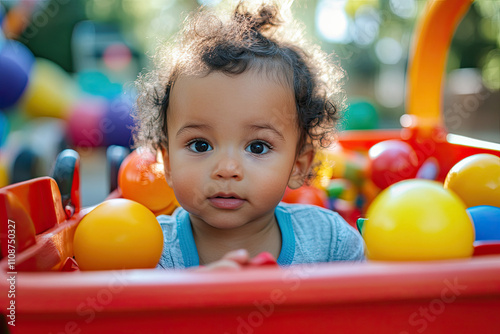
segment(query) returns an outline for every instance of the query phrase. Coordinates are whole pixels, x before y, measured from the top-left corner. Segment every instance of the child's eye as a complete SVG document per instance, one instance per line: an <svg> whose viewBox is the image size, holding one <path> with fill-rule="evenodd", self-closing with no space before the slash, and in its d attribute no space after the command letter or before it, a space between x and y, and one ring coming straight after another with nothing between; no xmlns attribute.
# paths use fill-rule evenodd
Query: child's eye
<svg viewBox="0 0 500 334"><path fill-rule="evenodd" d="M192 141L187 144L188 149L189 149L194 152L200 153L212 150L212 149L211 145L207 142L206 141L197 139Z"/></svg>
<svg viewBox="0 0 500 334"><path fill-rule="evenodd" d="M272 147L268 144L262 141L256 141L254 142L253 142L248 145L245 150L251 153L256 154L267 154Z"/></svg>

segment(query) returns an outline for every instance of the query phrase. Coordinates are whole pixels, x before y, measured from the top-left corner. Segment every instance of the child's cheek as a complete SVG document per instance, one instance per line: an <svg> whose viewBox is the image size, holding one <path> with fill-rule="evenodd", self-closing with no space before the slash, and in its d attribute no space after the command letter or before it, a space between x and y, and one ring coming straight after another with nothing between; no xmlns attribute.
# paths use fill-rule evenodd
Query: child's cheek
<svg viewBox="0 0 500 334"><path fill-rule="evenodd" d="M174 173L173 172L172 183L175 195L178 201L181 206L186 208L191 207L198 207L202 205L204 201L205 197L203 190L204 186L198 176L199 172L195 171L191 171L190 168L184 168Z"/></svg>

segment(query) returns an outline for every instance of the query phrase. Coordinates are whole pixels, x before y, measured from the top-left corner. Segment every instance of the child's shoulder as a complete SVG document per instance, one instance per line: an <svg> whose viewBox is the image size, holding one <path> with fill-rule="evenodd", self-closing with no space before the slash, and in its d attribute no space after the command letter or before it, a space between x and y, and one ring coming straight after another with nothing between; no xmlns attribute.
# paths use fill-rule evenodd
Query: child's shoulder
<svg viewBox="0 0 500 334"><path fill-rule="evenodd" d="M324 208L313 205L303 204L298 204L280 203L277 208L276 213L278 220L288 220L291 224L296 234L314 235L318 238L332 238L343 238L347 235L356 238L360 237L359 233L340 216L337 212Z"/></svg>
<svg viewBox="0 0 500 334"><path fill-rule="evenodd" d="M169 215L161 215L157 216L157 220L159 223L164 233L175 234L177 230L177 227L178 223L189 217L187 211L180 207L173 212Z"/></svg>
<svg viewBox="0 0 500 334"><path fill-rule="evenodd" d="M314 217L318 216L325 219L332 219L341 221L345 221L337 212L324 208L318 206L307 204L296 204L280 202L277 208L277 210L294 217L301 218L303 217L309 220Z"/></svg>
<svg viewBox="0 0 500 334"><path fill-rule="evenodd" d="M277 215L278 219L287 220L291 223L296 244L301 245L297 251L295 262L300 264L302 260L308 262L311 258L317 259L312 262L351 261L363 260L363 241L360 234L351 226L336 212L313 205L280 203L277 208ZM320 254L319 258L314 257L313 254Z"/></svg>

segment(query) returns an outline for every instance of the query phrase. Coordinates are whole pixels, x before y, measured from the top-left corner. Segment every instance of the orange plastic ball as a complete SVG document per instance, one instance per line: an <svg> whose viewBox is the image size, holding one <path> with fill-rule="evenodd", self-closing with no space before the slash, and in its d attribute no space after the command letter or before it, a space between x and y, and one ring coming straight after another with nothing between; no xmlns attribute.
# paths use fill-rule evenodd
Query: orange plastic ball
<svg viewBox="0 0 500 334"><path fill-rule="evenodd" d="M96 207L82 219L76 229L73 244L75 260L81 270L101 270L154 268L159 261L163 248L163 235L162 230L154 214L146 207L136 202L126 199L119 198L105 201Z"/></svg>
<svg viewBox="0 0 500 334"><path fill-rule="evenodd" d="M149 151L141 149L137 149L127 156L120 167L118 177L118 185L122 192L122 197L135 201L144 205L157 215L162 214L170 214L178 205L173 190L166 182L163 163L157 161L153 153Z"/></svg>
<svg viewBox="0 0 500 334"><path fill-rule="evenodd" d="M325 191L312 186L304 185L296 189L291 189L287 187L283 196L282 201L286 203L309 204L327 208L328 199Z"/></svg>
<svg viewBox="0 0 500 334"><path fill-rule="evenodd" d="M414 179L399 182L389 187L380 193L368 208L367 218L362 227L362 235L366 245L366 257L371 260L406 261L440 260L456 258L466 258L472 255L475 236L473 224L467 213L465 205L457 195L451 191L443 188L441 183L435 181Z"/></svg>
<svg viewBox="0 0 500 334"><path fill-rule="evenodd" d="M500 157L490 154L475 154L463 159L454 165L448 173L444 183L444 187L454 191L465 203L467 207L471 207L481 205L488 205L500 207Z"/></svg>

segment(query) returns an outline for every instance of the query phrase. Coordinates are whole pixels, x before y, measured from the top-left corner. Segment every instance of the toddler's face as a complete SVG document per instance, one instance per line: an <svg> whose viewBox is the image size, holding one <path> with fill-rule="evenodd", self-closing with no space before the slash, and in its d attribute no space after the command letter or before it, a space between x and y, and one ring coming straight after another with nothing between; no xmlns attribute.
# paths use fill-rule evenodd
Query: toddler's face
<svg viewBox="0 0 500 334"><path fill-rule="evenodd" d="M232 77L216 72L204 77L180 76L172 89L168 111L168 152L164 152L165 169L167 180L172 187L180 204L193 216L216 228L227 229L235 228L256 220L272 217L276 206L282 198L285 189L291 178L295 186L302 166L296 161L296 149L299 138L296 110L292 91L262 74L249 71Z"/></svg>

